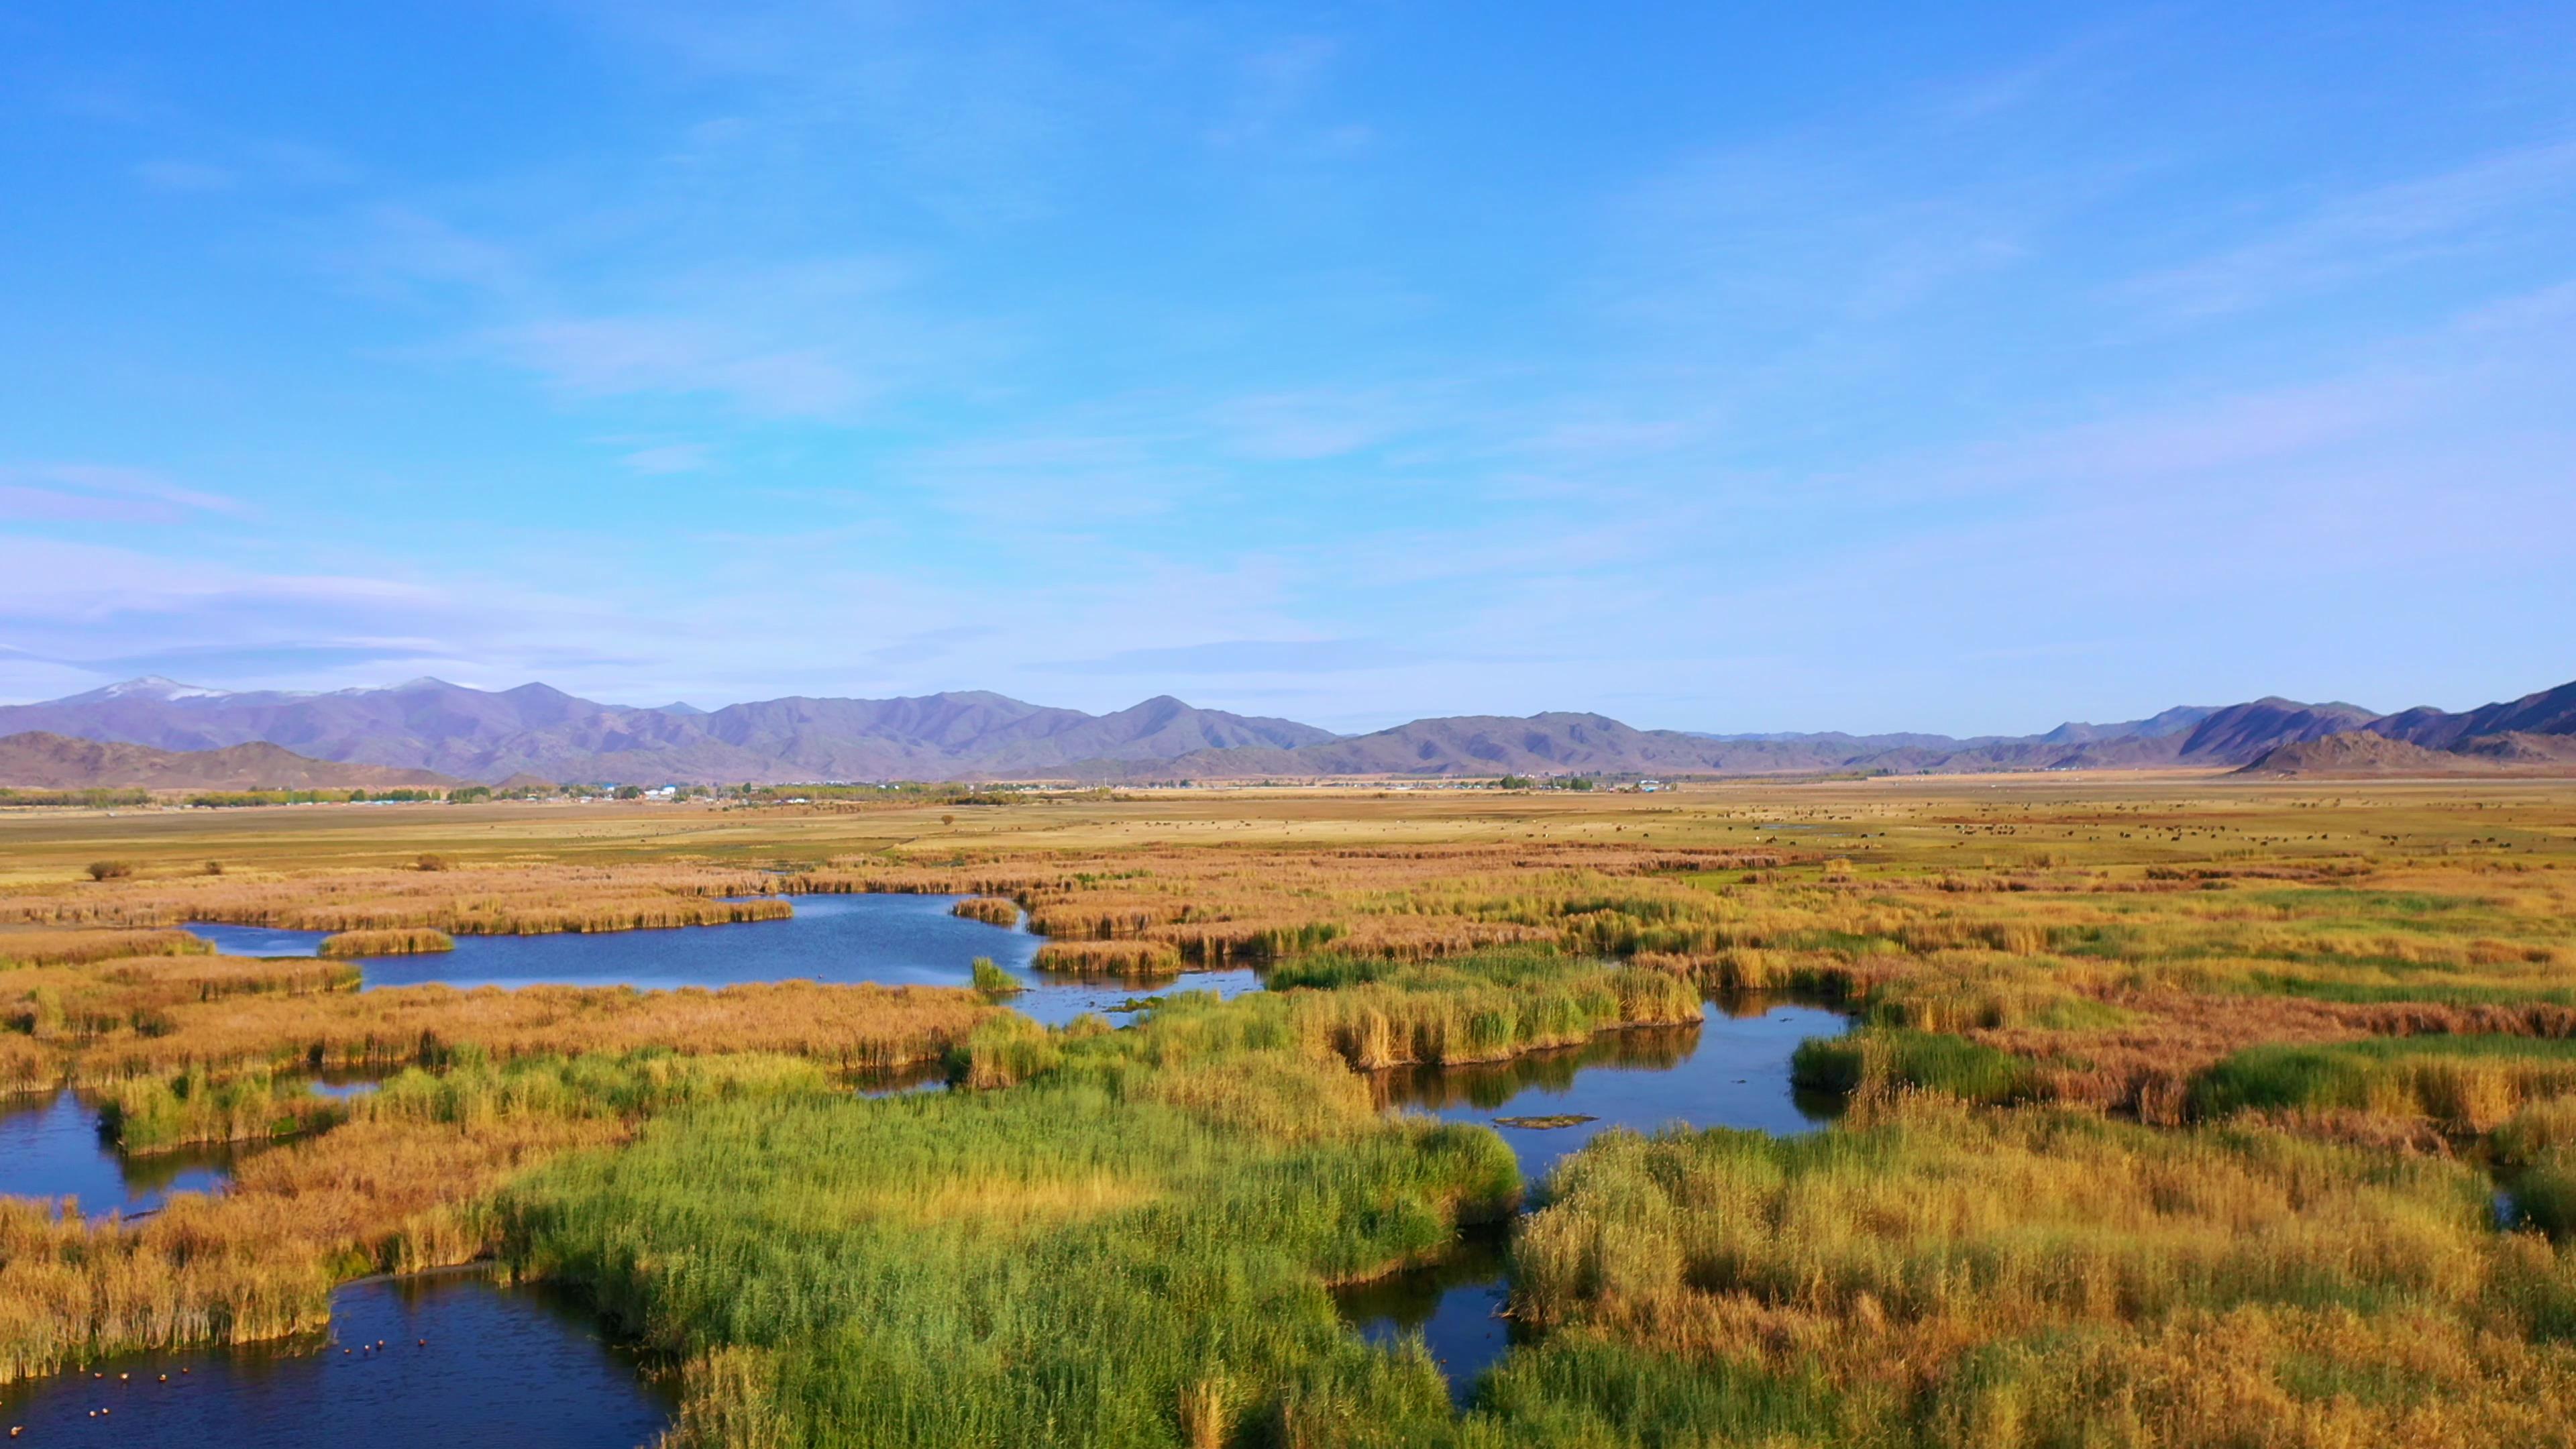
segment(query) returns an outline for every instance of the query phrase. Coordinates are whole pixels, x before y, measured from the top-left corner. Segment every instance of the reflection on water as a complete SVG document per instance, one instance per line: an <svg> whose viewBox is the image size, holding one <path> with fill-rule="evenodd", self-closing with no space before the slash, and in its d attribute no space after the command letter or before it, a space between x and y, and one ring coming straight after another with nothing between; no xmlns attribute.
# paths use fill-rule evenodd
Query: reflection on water
<svg viewBox="0 0 2576 1449"><path fill-rule="evenodd" d="M1465 1406L1483 1372L1517 1336L1503 1314L1509 1295L1506 1227L1497 1225L1464 1230L1452 1251L1437 1262L1334 1292L1336 1306L1343 1319L1371 1343L1390 1349L1408 1335L1419 1335L1447 1377L1453 1402Z"/></svg>
<svg viewBox="0 0 2576 1449"><path fill-rule="evenodd" d="M442 983L461 987L551 984L671 989L799 979L830 983L968 986L975 958L990 958L1029 988L1009 1003L1038 1021L1057 1026L1087 1012L1108 1013L1131 998L1159 990L1209 990L1228 997L1261 987L1256 972L1238 969L1140 981L1103 980L1034 970L1031 963L1043 939L1020 926L998 926L949 913L959 895L825 894L789 897L796 913L786 920L652 930L519 936L460 935L452 952L367 958L358 961L365 987ZM229 955L313 955L326 932L190 923L188 929Z"/></svg>
<svg viewBox="0 0 2576 1449"><path fill-rule="evenodd" d="M330 1341L287 1346L125 1356L0 1391L0 1414L31 1443L88 1442L243 1449L332 1444L411 1449L464 1445L548 1446L552 1449L624 1449L650 1442L668 1426L673 1408L667 1393L599 1339L587 1314L549 1292L498 1286L482 1274L442 1274L422 1278L355 1282L333 1293Z"/></svg>
<svg viewBox="0 0 2576 1449"><path fill-rule="evenodd" d="M220 1147L195 1147L128 1158L101 1137L98 1106L67 1089L49 1097L0 1097L0 1197L77 1198L80 1211L93 1218L114 1211L129 1215L157 1209L170 1192L216 1192L229 1180L233 1151Z"/></svg>
<svg viewBox="0 0 2576 1449"><path fill-rule="evenodd" d="M884 1098L947 1090L947 1066L943 1061L918 1063L892 1071L862 1074L856 1088L862 1096Z"/></svg>
<svg viewBox="0 0 2576 1449"><path fill-rule="evenodd" d="M318 954L319 943L329 933L321 932L203 922L187 922L185 928L188 932L210 943L219 954L238 957L312 957Z"/></svg>
<svg viewBox="0 0 2576 1449"><path fill-rule="evenodd" d="M1671 1123L1792 1133L1812 1130L1841 1108L1840 1099L1799 1093L1789 1083L1791 1057L1802 1040L1847 1031L1849 1020L1833 1011L1758 996L1709 1002L1699 1025L1615 1031L1575 1047L1523 1056L1507 1062L1390 1070L1373 1079L1382 1104L1431 1111L1445 1120L1490 1125L1512 1147L1526 1180L1537 1185L1557 1162L1612 1126L1648 1132ZM1501 1316L1509 1296L1509 1258L1503 1229L1463 1233L1455 1250L1438 1263L1334 1294L1343 1319L1372 1342L1387 1345L1418 1332L1448 1377L1453 1401L1467 1403L1477 1381L1514 1339L1513 1325Z"/></svg>
<svg viewBox="0 0 2576 1449"><path fill-rule="evenodd" d="M1788 1134L1814 1129L1841 1107L1839 1098L1797 1092L1790 1084L1790 1059L1800 1041L1847 1030L1847 1018L1826 1009L1759 999L1712 1003L1697 1026L1641 1028L1605 1033L1580 1046L1522 1056L1508 1062L1394 1069L1377 1078L1383 1102L1431 1111L1445 1120L1490 1125L1512 1146L1526 1179L1537 1184L1557 1162L1612 1126L1648 1131L1676 1122L1699 1127L1722 1126ZM1590 1119L1559 1126L1506 1125L1497 1120L1554 1117Z"/></svg>
<svg viewBox="0 0 2576 1449"><path fill-rule="evenodd" d="M374 1070L337 1068L324 1070L305 1079L307 1087L316 1095L344 1101L374 1093L381 1085L386 1073Z"/></svg>

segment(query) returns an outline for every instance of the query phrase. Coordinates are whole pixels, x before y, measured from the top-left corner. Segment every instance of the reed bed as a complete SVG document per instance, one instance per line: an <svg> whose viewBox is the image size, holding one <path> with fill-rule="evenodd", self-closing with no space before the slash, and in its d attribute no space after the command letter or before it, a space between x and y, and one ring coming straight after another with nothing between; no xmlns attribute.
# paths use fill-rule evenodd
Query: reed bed
<svg viewBox="0 0 2576 1449"><path fill-rule="evenodd" d="M415 927L386 929L341 931L327 937L317 946L317 953L324 958L344 959L413 954L432 954L452 951L455 945L453 937L442 931L428 928Z"/></svg>
<svg viewBox="0 0 2576 1449"><path fill-rule="evenodd" d="M764 1057L679 1058L665 1054L534 1061L495 1067L469 1056L439 1075L408 1073L341 1107L349 1120L309 1139L244 1158L223 1195L176 1194L163 1212L131 1222L83 1220L45 1203L0 1199L0 1384L115 1352L257 1342L316 1331L327 1323L329 1290L336 1282L371 1271L414 1271L468 1261L495 1250L499 1225L487 1205L499 1187L569 1150L613 1145L653 1113L755 1095L826 1093L824 1077L811 1064Z"/></svg>
<svg viewBox="0 0 2576 1449"><path fill-rule="evenodd" d="M1515 1190L1511 1157L1490 1134L1379 1114L1362 1082L1328 1054L1294 1046L1286 1010L1191 997L1136 1030L1052 1033L1055 1059L1010 1088L879 1100L767 1099L720 1104L655 1119L625 1151L566 1158L505 1196L509 1260L518 1270L580 1284L617 1323L687 1370L679 1443L1218 1445L1290 1432L1291 1443L1347 1416L1390 1434L1446 1434L1453 1419L1435 1369L1419 1352L1390 1359L1341 1328L1324 1286L1385 1271L1443 1248L1460 1218L1492 1214Z"/></svg>
<svg viewBox="0 0 2576 1449"><path fill-rule="evenodd" d="M1375 1071L1398 1065L1491 1062L1538 1050L1577 1045L1610 1028L1698 1023L1702 1008L1697 988L1668 973L1636 968L1613 968L1565 957L1551 949L1523 947L1428 963L1394 963L1343 956L1305 961L1273 974L1304 1034L1327 1045L1358 1071Z"/></svg>
<svg viewBox="0 0 2576 1449"><path fill-rule="evenodd" d="M2570 1426L2548 1407L2576 1391L2576 1349L2565 1340L2576 1288L2569 1261L2536 1239L2493 1232L2481 1176L2449 1160L2391 1158L2247 1128L2161 1133L2060 1109L1985 1110L1921 1096L1865 1109L1850 1129L1787 1141L1740 1133L1608 1134L1561 1167L1515 1246L1515 1312L1551 1331L1541 1346L1508 1362L1485 1396L1488 1411L1610 1443L1656 1443L1684 1431L1745 1443L1776 1437L1947 1445L2292 1443L2565 1443Z"/></svg>
<svg viewBox="0 0 2576 1449"><path fill-rule="evenodd" d="M84 966L22 969L0 978L0 1025L51 1046L58 1055L75 1052L95 1043L128 1037L165 1038L177 1033L179 1020L189 1007L250 995L299 996L351 990L359 983L358 969L345 963L305 959L254 960L206 956L116 958Z"/></svg>
<svg viewBox="0 0 2576 1449"><path fill-rule="evenodd" d="M302 998L241 997L171 1009L169 1030L160 1034L118 1033L85 1043L69 1063L75 1081L96 1084L170 1075L196 1065L221 1075L252 1071L377 1070L415 1064L436 1066L464 1048L482 1049L497 1058L623 1052L660 1047L692 1054L759 1052L802 1056L844 1073L878 1072L938 1059L997 1008L965 989L786 982L664 992L544 986L464 990L434 985Z"/></svg>
<svg viewBox="0 0 2576 1449"><path fill-rule="evenodd" d="M1022 912L1016 903L1006 898L993 896L977 896L960 901L951 907L952 914L962 918L975 920L1002 927L1016 927L1021 920Z"/></svg>
<svg viewBox="0 0 2576 1449"><path fill-rule="evenodd" d="M302 1081L285 1081L263 1074L217 1079L200 1070L190 1070L170 1079L138 1079L117 1084L107 1091L103 1116L104 1130L123 1153L141 1155L198 1144L263 1142L293 1137L324 1127L339 1119L339 1104L314 1094Z"/></svg>
<svg viewBox="0 0 2576 1449"><path fill-rule="evenodd" d="M1163 942L1111 940L1048 941L1036 953L1033 964L1040 970L1085 976L1146 978L1176 975L1184 968L1181 952Z"/></svg>
<svg viewBox="0 0 2576 1449"><path fill-rule="evenodd" d="M2247 1111L2307 1114L2345 1112L2428 1121L2450 1134L2470 1136L2494 1130L2532 1104L2560 1098L2576 1100L2576 1040L2474 1035L2437 1035L2371 1039L2318 1046L2267 1045L2242 1051L2215 1066L2195 1083L2191 1104L2198 1116L2219 1117Z"/></svg>
<svg viewBox="0 0 2576 1449"><path fill-rule="evenodd" d="M111 959L163 955L212 954L213 947L185 931L162 929L114 930L51 929L21 926L0 928L0 969L15 967L82 964Z"/></svg>
<svg viewBox="0 0 2576 1449"><path fill-rule="evenodd" d="M793 914L789 903L771 898L776 879L751 872L671 865L599 867L524 864L503 866L453 866L430 870L369 870L258 879L230 875L140 876L66 888L31 888L0 894L0 920L42 925L169 926L192 920L336 932L426 928L454 935L535 934L656 929L781 919Z"/></svg>

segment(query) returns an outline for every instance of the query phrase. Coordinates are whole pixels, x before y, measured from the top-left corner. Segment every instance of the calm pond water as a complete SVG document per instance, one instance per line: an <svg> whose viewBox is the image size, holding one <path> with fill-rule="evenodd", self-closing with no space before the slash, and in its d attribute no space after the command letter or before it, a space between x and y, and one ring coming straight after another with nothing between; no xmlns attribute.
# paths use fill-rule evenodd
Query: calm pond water
<svg viewBox="0 0 2576 1449"><path fill-rule="evenodd" d="M1524 1056L1508 1062L1444 1068L1404 1068L1383 1074L1379 1082L1388 1103L1432 1112L1445 1120L1490 1125L1510 1144L1533 1188L1559 1160L1612 1126L1647 1132L1671 1123L1753 1129L1783 1135L1815 1129L1839 1107L1836 1099L1796 1093L1790 1083L1790 1060L1798 1044L1811 1037L1841 1035L1849 1026L1844 1015L1812 1006L1743 1000L1729 1005L1710 1003L1699 1026L1634 1029L1603 1034L1580 1046ZM1591 1120L1551 1128L1509 1124L1515 1119L1580 1116Z"/></svg>
<svg viewBox="0 0 2576 1449"><path fill-rule="evenodd" d="M480 1273L350 1283L333 1293L329 1343L128 1356L0 1390L0 1421L25 1430L22 1444L80 1442L232 1449L347 1444L379 1449L439 1449L459 1445L543 1446L547 1449L627 1449L651 1442L670 1422L674 1405L662 1385L639 1374L629 1358L600 1341L588 1315L544 1289L502 1288Z"/></svg>
<svg viewBox="0 0 2576 1449"><path fill-rule="evenodd" d="M1334 1293L1339 1313L1371 1343L1392 1350L1408 1335L1419 1335L1447 1376L1453 1402L1463 1407L1471 1396L1478 1379L1513 1339L1512 1324L1501 1315L1509 1297L1507 1224L1464 1231L1454 1250L1439 1262Z"/></svg>
<svg viewBox="0 0 2576 1449"><path fill-rule="evenodd" d="M1211 990L1227 997L1261 987L1251 970L1196 972L1149 982L1101 981L1034 970L1030 964L1044 939L1022 928L997 926L949 914L959 895L796 895L790 920L653 930L513 936L457 936L453 952L359 959L365 987L442 983L456 986L629 985L645 990L801 979L827 983L969 985L973 959L989 957L1029 987L1010 1004L1039 1021L1056 1025L1158 990ZM313 955L326 933L191 922L186 928L228 955Z"/></svg>
<svg viewBox="0 0 2576 1449"><path fill-rule="evenodd" d="M1377 1079L1385 1102L1491 1127L1513 1148L1526 1181L1536 1189L1557 1162L1612 1126L1648 1132L1670 1124L1750 1129L1785 1135L1816 1129L1839 1108L1839 1100L1796 1093L1789 1081L1791 1056L1801 1041L1848 1031L1848 1018L1823 1008L1749 998L1707 1005L1700 1025L1602 1033L1583 1045L1492 1064L1392 1070ZM1463 1233L1456 1249L1439 1263L1335 1294L1343 1318L1373 1343L1390 1344L1418 1332L1448 1375L1453 1400L1465 1404L1479 1378L1511 1342L1510 1323L1499 1316L1509 1296L1507 1232L1494 1230ZM1515 1119L1588 1118L1555 1126L1511 1125Z"/></svg>
<svg viewBox="0 0 2576 1449"><path fill-rule="evenodd" d="M158 1208L170 1191L216 1191L229 1179L230 1151L219 1148L194 1148L127 1159L100 1137L98 1107L67 1089L52 1096L0 1096L0 1196L77 1198L80 1211L92 1217L116 1210L129 1215Z"/></svg>

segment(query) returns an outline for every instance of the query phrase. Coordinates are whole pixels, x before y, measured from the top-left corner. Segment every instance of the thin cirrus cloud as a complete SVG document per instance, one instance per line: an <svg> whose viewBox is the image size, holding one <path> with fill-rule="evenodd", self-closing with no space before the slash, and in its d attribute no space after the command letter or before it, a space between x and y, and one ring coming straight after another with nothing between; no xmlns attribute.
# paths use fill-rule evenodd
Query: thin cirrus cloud
<svg viewBox="0 0 2576 1449"><path fill-rule="evenodd" d="M2137 278L2123 289L2138 305L2178 320L2197 320L2244 312L2478 249L2510 245L2576 199L2576 139L2497 152L2457 167L2338 193L2258 239L2193 263Z"/></svg>
<svg viewBox="0 0 2576 1449"><path fill-rule="evenodd" d="M711 451L706 445L693 443L672 443L639 448L622 455L619 461L632 471L649 476L658 476L698 472L708 467L712 459Z"/></svg>
<svg viewBox="0 0 2576 1449"><path fill-rule="evenodd" d="M1056 662L1031 667L1048 671L1076 674L1201 677L1267 674L1333 674L1401 667L1421 657L1412 652L1367 639L1304 640L1228 640L1189 645L1130 649L1097 658Z"/></svg>
<svg viewBox="0 0 2576 1449"><path fill-rule="evenodd" d="M1331 720L1642 699L1684 728L2004 727L2223 694L2213 680L2464 703L2554 671L2548 632L2487 622L2564 616L2576 387L2568 23L2532 6L2473 28L2404 4L2351 23L2311 0L2284 20L2164 8L1840 32L1830 20L1653 6L1615 27L1564 28L1525 8L1225 12L1156 3L1008 14L970 7L584 2L481 49L397 9L359 12L343 68L287 66L256 25L165 36L64 15L32 70L133 77L134 103L38 116L40 151L84 164L0 163L17 208L0 255L58 284L1 323L0 433L20 439L0 477L0 638L49 660L231 675L199 683L354 684L367 670L551 683L629 701L989 687L1096 706L1184 681L1210 704L1264 698ZM2392 664L2374 632L2441 622L2463 641ZM398 85L390 57L433 59L491 86ZM272 137L281 116L338 150Z"/></svg>
<svg viewBox="0 0 2576 1449"><path fill-rule="evenodd" d="M150 470L85 463L29 463L0 466L0 520L135 523L176 523L207 514L241 516L249 511L241 501L227 496L179 485Z"/></svg>
<svg viewBox="0 0 2576 1449"><path fill-rule="evenodd" d="M224 679L289 676L352 669L414 672L422 665L452 660L452 655L431 641L342 642L289 640L269 643L199 645L99 658L46 661L73 666L111 679L145 674L179 678L180 682L196 683L195 675Z"/></svg>
<svg viewBox="0 0 2576 1449"><path fill-rule="evenodd" d="M769 339L733 335L720 325L685 319L645 317L592 317L535 321L494 330L483 339L494 353L568 393L596 397L636 394L705 395L720 398L757 417L827 419L850 415L879 390L826 345L780 344Z"/></svg>

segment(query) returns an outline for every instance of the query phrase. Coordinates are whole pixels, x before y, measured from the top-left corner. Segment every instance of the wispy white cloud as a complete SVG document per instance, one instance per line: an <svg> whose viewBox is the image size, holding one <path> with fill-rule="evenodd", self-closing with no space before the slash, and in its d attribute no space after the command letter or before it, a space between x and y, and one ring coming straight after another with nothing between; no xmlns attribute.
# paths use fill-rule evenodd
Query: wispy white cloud
<svg viewBox="0 0 2576 1449"><path fill-rule="evenodd" d="M2559 231L2576 212L2576 139L2507 150L2433 174L2328 194L2257 239L2123 284L2130 301L2161 319L2187 321L2243 312L2496 245L2510 235Z"/></svg>
<svg viewBox="0 0 2576 1449"><path fill-rule="evenodd" d="M489 331L479 339L497 355L538 375L568 394L597 397L639 394L713 395L759 417L845 418L874 395L876 388L841 358L822 346L780 347L689 318L594 317L530 321Z"/></svg>
<svg viewBox="0 0 2576 1449"><path fill-rule="evenodd" d="M619 461L630 470L650 476L661 476L702 471L710 464L712 454L706 445L694 443L668 443L637 449L622 455Z"/></svg>
<svg viewBox="0 0 2576 1449"><path fill-rule="evenodd" d="M1124 676L1149 681L1162 678L1243 675L1327 675L1402 667L1420 660L1418 652L1367 639L1320 639L1316 640L1223 640L1192 644L1130 649L1092 658L1047 662L1040 668L1068 673Z"/></svg>
<svg viewBox="0 0 2576 1449"><path fill-rule="evenodd" d="M145 523L178 523L200 514L246 516L248 508L235 498L175 484L162 475L146 469L83 463L0 463L0 519Z"/></svg>

